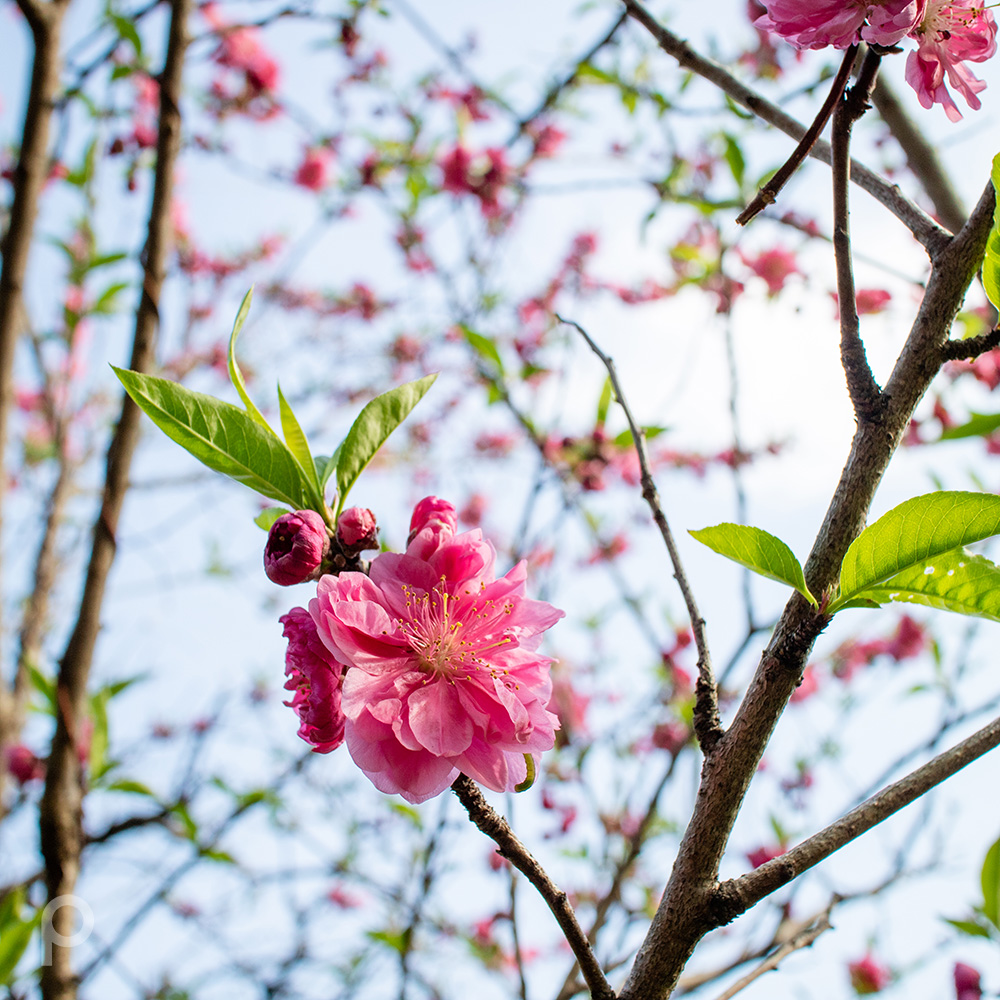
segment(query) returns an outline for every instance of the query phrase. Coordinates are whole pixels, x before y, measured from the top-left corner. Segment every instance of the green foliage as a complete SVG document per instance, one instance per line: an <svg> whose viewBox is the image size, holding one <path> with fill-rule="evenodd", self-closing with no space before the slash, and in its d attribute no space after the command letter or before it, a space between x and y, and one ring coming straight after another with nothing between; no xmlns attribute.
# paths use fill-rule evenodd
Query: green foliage
<svg viewBox="0 0 1000 1000"><path fill-rule="evenodd" d="M42 910L37 910L27 917L22 916L25 903L25 889L17 888L7 894L0 902L0 985L8 986L15 980L15 970L41 920Z"/></svg>
<svg viewBox="0 0 1000 1000"><path fill-rule="evenodd" d="M236 359L235 349L238 336L247 318L252 301L253 289L249 288L242 301L235 320L228 347L228 369L231 381L251 418L265 428L270 431L268 423L259 410L250 398L246 388L243 376Z"/></svg>
<svg viewBox="0 0 1000 1000"><path fill-rule="evenodd" d="M339 499L337 509L338 516L343 507L346 497L362 472L391 434L406 418L437 378L436 373L395 388L374 398L363 409L350 429L340 448L337 459L336 478Z"/></svg>
<svg viewBox="0 0 1000 1000"><path fill-rule="evenodd" d="M983 493L948 491L918 496L898 505L861 532L849 548L842 562L838 594L828 608L829 614L865 601L912 600L923 593L927 599L919 602L960 611L967 592L955 593L959 583L979 586L975 582L984 571L980 564L973 570L969 559L960 567L963 557L942 563L944 575L924 572L934 560L946 553L1000 532L1000 497ZM953 575L966 570L959 582ZM961 611L978 614L983 611Z"/></svg>
<svg viewBox="0 0 1000 1000"><path fill-rule="evenodd" d="M1000 414L985 414L971 413L969 421L963 424L950 427L943 430L939 440L953 440L971 437L985 437L991 434L1000 427Z"/></svg>
<svg viewBox="0 0 1000 1000"><path fill-rule="evenodd" d="M996 308L1000 309L1000 154L996 154L993 160L991 175L996 200L993 226L988 237L982 271L983 286L990 301Z"/></svg>
<svg viewBox="0 0 1000 1000"><path fill-rule="evenodd" d="M316 465L310 451L308 441L291 407L283 395L279 384L277 388L279 403L279 409L282 431L286 444L300 466L306 478L318 494L322 495L322 488Z"/></svg>
<svg viewBox="0 0 1000 1000"><path fill-rule="evenodd" d="M956 919L944 918L946 922L964 935L972 937L982 937L1000 941L1000 838L987 849L980 875L980 883L983 897L981 904L973 908L973 912L968 919Z"/></svg>
<svg viewBox="0 0 1000 1000"><path fill-rule="evenodd" d="M116 374L131 397L164 433L208 467L233 479L270 498L300 509L310 506L311 492L297 461L289 450L267 426L263 426L237 407L205 394L192 391L165 379L114 368Z"/></svg>
<svg viewBox="0 0 1000 1000"><path fill-rule="evenodd" d="M501 356L494 340L475 332L465 325L461 325L460 329L466 341L480 359L491 364L495 370L492 374L498 377L504 376L504 366Z"/></svg>
<svg viewBox="0 0 1000 1000"><path fill-rule="evenodd" d="M815 607L818 603L806 586L802 567L786 543L765 531L755 527L730 523L724 523L716 526L689 532L694 538L720 554L767 578L787 584L799 592Z"/></svg>
<svg viewBox="0 0 1000 1000"><path fill-rule="evenodd" d="M272 525L282 516L290 512L287 508L279 507L267 507L254 518L254 523L265 531L269 531Z"/></svg>

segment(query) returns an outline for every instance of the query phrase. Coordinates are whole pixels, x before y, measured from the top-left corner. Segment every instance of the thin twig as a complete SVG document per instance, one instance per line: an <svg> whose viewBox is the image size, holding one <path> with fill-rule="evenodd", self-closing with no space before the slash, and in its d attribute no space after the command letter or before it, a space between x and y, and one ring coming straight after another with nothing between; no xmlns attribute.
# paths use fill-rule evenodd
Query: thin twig
<svg viewBox="0 0 1000 1000"><path fill-rule="evenodd" d="M795 951L811 946L822 933L833 928L829 919L832 903L814 924L799 933L783 944L771 955L752 971L741 978L716 998L716 1000L729 1000L750 985L761 976L776 969L784 959Z"/></svg>
<svg viewBox="0 0 1000 1000"><path fill-rule="evenodd" d="M1000 717L974 734L875 795L824 829L782 855L738 878L720 884L716 891L713 909L720 924L727 923L762 899L816 865L844 846L885 820L1000 744Z"/></svg>
<svg viewBox="0 0 1000 1000"><path fill-rule="evenodd" d="M1000 345L1000 327L996 327L987 333L974 337L962 340L947 340L941 350L942 361L949 361L973 359L986 352L994 349Z"/></svg>
<svg viewBox="0 0 1000 1000"><path fill-rule="evenodd" d="M636 0L623 0L630 15L650 32L661 48L675 59L679 65L703 77L764 121L797 140L806 133L806 127L733 76L718 63L699 54L684 41L666 29ZM871 195L897 217L932 255L946 243L950 234L914 203L904 196L897 185L891 185L876 173L855 160L851 162L851 180ZM827 164L831 163L831 147L820 139L813 147L809 155Z"/></svg>
<svg viewBox="0 0 1000 1000"><path fill-rule="evenodd" d="M694 718L694 728L704 755L709 756L723 732L719 714L717 688L705 628L705 622L701 615L659 498L650 468L644 433L634 418L623 391L612 359L603 353L596 343L579 324L555 314L559 322L575 327L606 368L618 402L624 412L629 425L641 468L642 496L647 503L667 548L677 582L687 608L698 653L698 680L696 686L696 704Z"/></svg>
<svg viewBox="0 0 1000 1000"><path fill-rule="evenodd" d="M884 408L881 391L873 376L861 338L852 263L849 221L849 152L851 132L855 123L863 115L882 58L872 49L868 49L858 80L847 97L840 102L834 115L832 134L833 161L832 166L834 221L833 240L837 277L841 343L841 358L854 411L858 421L875 420Z"/></svg>
<svg viewBox="0 0 1000 1000"><path fill-rule="evenodd" d="M500 854L512 863L536 888L551 910L577 960L594 1000L614 1000L615 994L607 980L564 892L555 885L539 863L514 834L509 825L487 802L475 782L462 773L451 786L477 828L496 843Z"/></svg>
<svg viewBox="0 0 1000 1000"><path fill-rule="evenodd" d="M818 139L831 115L843 96L858 50L858 45L853 45L847 49L830 91L815 118L789 158L759 191L751 202L735 220L739 225L745 226L767 206L774 203L778 194L804 160Z"/></svg>

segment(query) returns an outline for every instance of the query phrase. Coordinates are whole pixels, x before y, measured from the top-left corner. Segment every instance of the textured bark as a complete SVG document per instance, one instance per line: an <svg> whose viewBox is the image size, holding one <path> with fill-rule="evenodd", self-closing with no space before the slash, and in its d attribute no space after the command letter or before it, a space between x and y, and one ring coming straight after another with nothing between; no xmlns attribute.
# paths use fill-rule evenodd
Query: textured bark
<svg viewBox="0 0 1000 1000"><path fill-rule="evenodd" d="M57 683L57 724L49 758L45 788L40 807L40 835L49 900L75 892L84 840L82 820L84 790L77 749L86 701L87 685L99 630L107 578L115 556L115 537L127 490L130 465L140 432L139 410L126 395L108 451L104 490L100 512L94 525L92 549L76 623L59 668ZM184 57L187 41L186 26L193 0L172 0L169 36L164 70L160 80L160 108L155 179L144 256L143 286L136 317L130 368L144 373L152 368L159 317L158 304L165 275L171 235L169 216L175 165L181 143L180 98ZM77 989L69 948L53 944L51 964L42 968L41 986L44 1000L74 1000ZM67 905L53 913L55 931L69 935L74 913Z"/></svg>

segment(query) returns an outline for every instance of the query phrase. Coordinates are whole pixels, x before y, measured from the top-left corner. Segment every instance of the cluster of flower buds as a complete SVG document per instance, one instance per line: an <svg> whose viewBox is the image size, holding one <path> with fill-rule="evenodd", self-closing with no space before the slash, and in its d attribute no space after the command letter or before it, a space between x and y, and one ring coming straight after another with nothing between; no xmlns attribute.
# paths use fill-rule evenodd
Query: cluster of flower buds
<svg viewBox="0 0 1000 1000"><path fill-rule="evenodd" d="M374 514L366 508L353 507L344 511L338 520L336 535L332 538L325 519L314 510L301 510L283 515L272 524L264 553L264 570L271 581L282 586L289 586L317 579L331 568L342 568L355 561L362 551L378 547L378 529ZM338 562L344 566L332 566L331 557L342 556Z"/></svg>

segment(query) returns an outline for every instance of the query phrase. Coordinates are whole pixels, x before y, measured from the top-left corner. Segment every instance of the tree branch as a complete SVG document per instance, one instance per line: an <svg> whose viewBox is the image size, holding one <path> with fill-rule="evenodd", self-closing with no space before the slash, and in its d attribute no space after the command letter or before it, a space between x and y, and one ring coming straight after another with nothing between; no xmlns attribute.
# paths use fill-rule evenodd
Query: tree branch
<svg viewBox="0 0 1000 1000"><path fill-rule="evenodd" d="M759 191L752 201L736 219L738 225L745 226L768 205L773 204L778 194L806 157L818 139L831 115L841 100L852 70L859 47L854 45L846 50L841 66L828 95L815 118L789 158Z"/></svg>
<svg viewBox="0 0 1000 1000"><path fill-rule="evenodd" d="M716 895L716 912L720 923L727 923L779 888L788 883L867 831L871 829L1000 744L1000 717L968 738L875 795L826 828L785 853L738 878L719 884Z"/></svg>
<svg viewBox="0 0 1000 1000"><path fill-rule="evenodd" d="M973 359L982 354L995 348L1000 345L1000 326L982 335L962 340L947 340L941 349L942 362L969 359Z"/></svg>
<svg viewBox="0 0 1000 1000"><path fill-rule="evenodd" d="M734 77L716 62L700 55L685 42L659 24L637 0L623 0L629 14L652 34L659 46L681 65L714 84L735 101L748 109L764 121L797 140L805 135L806 127ZM890 185L880 176L857 161L851 160L851 180L871 195L899 219L931 255L946 243L950 234L915 204L904 196L897 185ZM832 156L829 144L821 140L812 147L810 156L830 165Z"/></svg>
<svg viewBox="0 0 1000 1000"><path fill-rule="evenodd" d="M676 580L683 596L689 616L698 654L698 680L696 684L696 704L694 712L694 728L703 752L706 756L710 754L723 733L718 706L718 691L705 629L705 622L701 615L659 498L650 468L643 430L635 420L623 391L612 359L605 355L584 329L576 321L566 320L556 314L558 321L572 326L580 333L607 370L617 400L626 416L640 463L642 493L667 548Z"/></svg>
<svg viewBox="0 0 1000 1000"><path fill-rule="evenodd" d="M841 340L841 358L855 415L859 422L877 418L883 405L881 391L875 380L867 359L861 336L853 272L849 222L849 204L850 138L854 123L861 117L868 106L868 98L873 87L882 56L869 47L857 82L847 98L840 102L834 116L832 132L832 170L834 221L833 242L836 266Z"/></svg>
<svg viewBox="0 0 1000 1000"><path fill-rule="evenodd" d="M115 556L117 528L128 485L129 468L139 436L139 410L126 395L108 451L103 500L93 531L92 549L76 623L61 662L57 679L57 721L48 762L45 789L40 805L40 840L47 873L48 899L72 893L76 885L84 839L82 828L83 786L76 746L84 711L87 685L98 635L106 583ZM144 258L143 286L137 311L130 368L142 372L150 371L154 362L155 337L159 321L158 305L165 274L171 234L169 213L175 165L181 143L180 99L188 19L194 0L172 0L167 52L161 80L156 168ZM51 964L42 968L41 985L43 1000L74 1000L77 988L68 947L54 945ZM70 938L71 908L62 907L54 911L54 929Z"/></svg>
<svg viewBox="0 0 1000 1000"><path fill-rule="evenodd" d="M615 996L578 921L565 893L554 884L541 866L515 835L507 823L487 802L475 782L462 773L451 786L477 828L497 844L501 855L509 860L536 888L551 910L577 960L594 1000L614 1000Z"/></svg>

